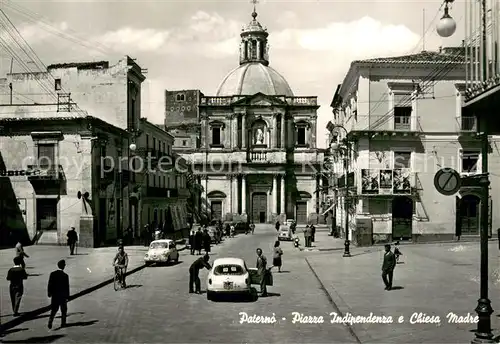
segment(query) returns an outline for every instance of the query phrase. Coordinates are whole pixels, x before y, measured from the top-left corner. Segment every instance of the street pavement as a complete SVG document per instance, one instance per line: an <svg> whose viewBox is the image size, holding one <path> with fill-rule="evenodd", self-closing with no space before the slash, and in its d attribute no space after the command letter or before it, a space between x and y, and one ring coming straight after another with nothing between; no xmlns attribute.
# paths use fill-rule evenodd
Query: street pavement
<svg viewBox="0 0 500 344"><path fill-rule="evenodd" d="M55 330L47 330L47 315L24 322L8 332L3 339L4 343L28 342L91 343L211 343L357 343L347 327L341 324L329 324L328 314L337 310L329 301L328 296L315 277L304 258L304 252L293 248L293 242L283 242L283 273L273 272L274 286L268 288L269 296L253 302L222 301L216 302L208 301L205 295L188 294L189 278L188 267L199 256L191 256L188 251L181 252L180 263L170 266L145 268L126 278L129 288L115 292L111 284L91 293L72 300L69 304L68 328L58 329L59 319L55 321ZM254 235L241 235L225 240L221 245L213 246L211 261L219 257L240 257L245 259L249 267L255 266L257 246L262 248L270 264L272 260L272 248L277 235L272 225L257 225ZM293 311L312 316L324 316L325 324L310 324L292 323ZM253 316L275 316L277 323L271 324L240 323L240 312ZM202 291L206 289L207 270L203 270L200 275L202 282ZM44 275L41 297L45 297L46 279ZM104 259L103 265L108 265L108 259Z"/></svg>
<svg viewBox="0 0 500 344"><path fill-rule="evenodd" d="M416 343L467 343L472 339L477 325L473 323L452 324L448 322L447 315L451 312L463 317L469 313L474 317L479 295L479 261L480 255L478 242L435 245L405 245L401 247L403 264L397 264L394 275L394 290L385 292L381 276L381 265L383 258L383 247L359 248L352 248L352 258L342 258L343 251L310 253L307 260L330 295L341 313L345 315L349 313L354 316L389 315L393 317L394 324L354 324L351 328L362 343L386 343L393 342ZM492 315L492 327L497 337L500 329L500 279L498 242L491 242L489 246L489 291L493 309L497 311ZM427 319L427 323L410 324L409 320L413 313L421 313L428 316L439 316L441 323L428 323L433 319ZM404 323L398 323L399 316L404 316Z"/></svg>
<svg viewBox="0 0 500 344"><path fill-rule="evenodd" d="M112 266L112 261L117 251L116 247L94 249L78 248L77 255L70 256L67 246L53 246L38 245L25 248L25 252L31 257L25 259L29 276L24 285L25 289L20 312L30 312L49 305L50 301L47 297L47 289L48 278L51 272L57 269L57 262L62 259L66 260L66 271L70 277L70 291L72 295L77 295L108 280L112 279L114 275L114 270ZM0 279L0 321L4 325L13 319L11 304L9 294L9 283L5 278L9 269L13 266L14 248L0 250L0 276L5 276ZM143 266L143 258L147 248L139 246L127 247L130 262L128 271L132 271Z"/></svg>

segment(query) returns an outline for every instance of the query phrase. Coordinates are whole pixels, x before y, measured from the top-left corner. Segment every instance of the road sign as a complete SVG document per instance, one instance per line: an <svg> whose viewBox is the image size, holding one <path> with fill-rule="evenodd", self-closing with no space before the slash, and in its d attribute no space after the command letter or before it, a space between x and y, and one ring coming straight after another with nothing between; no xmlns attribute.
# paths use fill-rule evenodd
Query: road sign
<svg viewBox="0 0 500 344"><path fill-rule="evenodd" d="M450 196L458 192L461 186L461 177L459 173L455 170L449 168L445 168L438 171L435 175L434 180L434 184L437 191L442 194L446 196Z"/></svg>

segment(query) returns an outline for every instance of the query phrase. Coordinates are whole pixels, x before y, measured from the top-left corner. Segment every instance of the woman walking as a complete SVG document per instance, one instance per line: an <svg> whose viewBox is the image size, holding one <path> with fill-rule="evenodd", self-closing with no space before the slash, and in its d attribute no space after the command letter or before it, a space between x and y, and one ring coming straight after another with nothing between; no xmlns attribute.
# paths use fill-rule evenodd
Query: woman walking
<svg viewBox="0 0 500 344"><path fill-rule="evenodd" d="M282 258L283 252L281 248L280 247L280 242L278 241L276 241L274 245L273 262L273 266L274 266L278 267L278 271L279 273L281 272L282 262Z"/></svg>

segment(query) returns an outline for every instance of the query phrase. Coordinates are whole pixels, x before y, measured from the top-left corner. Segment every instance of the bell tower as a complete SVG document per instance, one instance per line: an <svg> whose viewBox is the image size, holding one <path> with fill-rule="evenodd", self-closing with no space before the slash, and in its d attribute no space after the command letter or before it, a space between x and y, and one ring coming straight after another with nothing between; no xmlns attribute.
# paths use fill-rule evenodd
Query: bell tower
<svg viewBox="0 0 500 344"><path fill-rule="evenodd" d="M256 19L257 17L256 6L257 0L252 0L254 7L252 14L252 21L243 28L241 33L240 58L240 65L257 62L267 66L269 65L268 46L268 40L267 42L268 34L267 29L263 27Z"/></svg>

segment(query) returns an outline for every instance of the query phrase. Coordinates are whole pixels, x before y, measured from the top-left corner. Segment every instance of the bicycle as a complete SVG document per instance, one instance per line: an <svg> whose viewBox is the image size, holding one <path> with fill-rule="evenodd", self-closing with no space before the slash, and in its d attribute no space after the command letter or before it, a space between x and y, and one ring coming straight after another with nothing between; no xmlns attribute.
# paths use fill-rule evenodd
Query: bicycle
<svg viewBox="0 0 500 344"><path fill-rule="evenodd" d="M115 266L114 283L114 290L117 291L120 289L125 289L125 286L123 282L123 278L125 274L125 267L121 267Z"/></svg>

